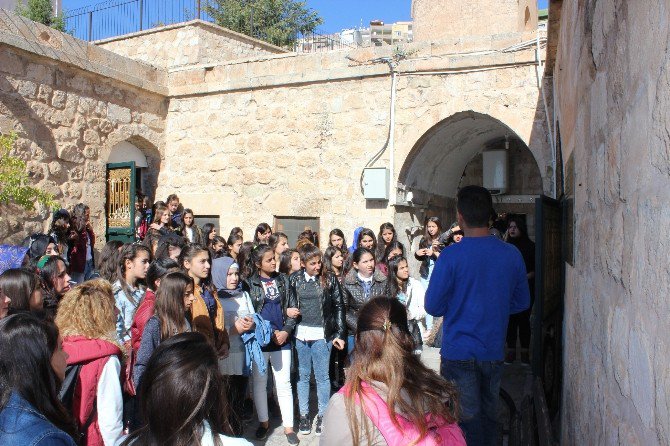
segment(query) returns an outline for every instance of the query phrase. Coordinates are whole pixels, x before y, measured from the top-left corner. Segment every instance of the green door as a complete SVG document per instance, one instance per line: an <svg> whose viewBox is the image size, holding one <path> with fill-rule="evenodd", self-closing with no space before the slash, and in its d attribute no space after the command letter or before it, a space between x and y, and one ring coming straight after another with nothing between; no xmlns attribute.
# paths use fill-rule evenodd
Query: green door
<svg viewBox="0 0 670 446"><path fill-rule="evenodd" d="M136 187L135 162L114 163L107 164L107 181L106 212L107 226L106 235L107 241L118 240L127 243L131 243L135 241L135 208Z"/></svg>

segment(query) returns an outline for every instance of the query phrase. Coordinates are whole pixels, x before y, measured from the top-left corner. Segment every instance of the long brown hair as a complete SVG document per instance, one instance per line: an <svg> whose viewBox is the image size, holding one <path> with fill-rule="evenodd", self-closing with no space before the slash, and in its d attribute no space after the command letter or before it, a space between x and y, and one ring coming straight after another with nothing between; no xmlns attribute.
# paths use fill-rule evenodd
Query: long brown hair
<svg viewBox="0 0 670 446"><path fill-rule="evenodd" d="M359 446L364 431L368 439L372 436L370 423L365 414L356 401L364 401L362 383L381 382L387 386L388 392L386 400L393 423L400 429L396 416L396 407L417 426L421 435L414 444L426 436L428 429L425 415L430 414L437 418L442 417L445 423L453 423L457 421L458 406L455 386L425 366L417 356L413 354L414 344L408 328L406 309L396 298L376 297L367 302L360 310L355 337L355 351L354 358L348 373L346 385L350 389L344 396L345 405L353 440L354 446ZM407 398L401 397L401 391L407 394Z"/></svg>
<svg viewBox="0 0 670 446"><path fill-rule="evenodd" d="M156 294L155 310L155 314L159 321L161 329L161 341L166 339L176 334L188 331L186 320L186 314L184 304L184 295L188 285L194 286L193 279L184 272L178 271L169 273L162 278Z"/></svg>

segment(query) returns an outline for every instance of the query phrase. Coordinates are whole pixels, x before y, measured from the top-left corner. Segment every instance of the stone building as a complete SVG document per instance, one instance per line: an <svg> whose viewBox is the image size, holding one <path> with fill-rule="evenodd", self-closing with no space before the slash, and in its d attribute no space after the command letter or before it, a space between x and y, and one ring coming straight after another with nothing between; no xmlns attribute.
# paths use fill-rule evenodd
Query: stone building
<svg viewBox="0 0 670 446"><path fill-rule="evenodd" d="M548 147L546 118L539 104L538 61L544 55L535 30L494 35L455 37L409 45L314 54L295 54L199 20L163 27L88 44L3 12L0 21L0 50L6 63L0 64L0 80L3 84L0 131L19 131L19 152L28 159L35 183L55 191L67 206L84 199L91 205L98 233L105 233L106 163L132 159L138 161L137 187L159 200L174 192L202 219L217 221L224 232L234 226L242 226L248 235L261 220L279 227L307 218L317 221L322 240L334 226L350 233L359 225L375 227L388 220L397 224L403 243L418 244L418 229L426 215L442 215L448 223L454 219L453 198L464 174L469 182L482 182L481 151L510 146L510 194L500 198L499 210L527 214L532 227L533 197L553 190L555 162ZM390 177L387 200L365 200L360 183L365 166L385 167ZM26 228L19 228L11 217L0 220L0 238L18 237L47 224L46 214L29 217Z"/></svg>
<svg viewBox="0 0 670 446"><path fill-rule="evenodd" d="M670 352L667 291L670 287L670 272L664 239L670 225L668 212L670 165L668 128L668 2L626 2L622 0L550 0L548 36L538 33L536 3L529 0L413 0L414 44L298 55L197 20L89 44L0 10L0 132L17 131L19 138L15 153L27 160L33 183L54 193L67 207L81 200L90 204L97 234L107 232L107 162L136 161L138 186L159 200L174 192L203 219L214 219L225 232L240 225L248 236L260 220L279 227L308 219L324 240L331 228L339 227L349 234L360 224L375 228L384 221L394 222L404 244L416 245L424 216L440 215L448 222L454 218L453 200L459 186L483 182L483 152L506 148L510 161L508 193L495 198L498 210L524 214L534 223L534 196L564 197L567 231L562 334L564 372L561 417L562 444L670 444ZM0 213L0 239L14 241L49 224L46 211L28 215L4 206ZM388 169L388 200L365 200L362 181L365 167Z"/></svg>

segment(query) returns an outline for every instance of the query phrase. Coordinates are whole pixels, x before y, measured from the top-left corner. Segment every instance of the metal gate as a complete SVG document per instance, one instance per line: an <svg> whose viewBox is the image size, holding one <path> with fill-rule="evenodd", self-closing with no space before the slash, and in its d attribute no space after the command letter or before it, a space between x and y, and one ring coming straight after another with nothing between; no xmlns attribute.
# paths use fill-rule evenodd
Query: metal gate
<svg viewBox="0 0 670 446"><path fill-rule="evenodd" d="M559 409L561 393L562 365L562 330L564 306L564 267L565 257L563 251L563 207L559 201L542 195L536 201L536 226L535 302L532 312L532 369L535 376L542 378L548 407L552 414Z"/></svg>
<svg viewBox="0 0 670 446"><path fill-rule="evenodd" d="M107 222L106 236L108 241L117 240L127 243L131 243L135 241L135 210L136 188L136 177L135 162L114 163L107 164L106 218Z"/></svg>

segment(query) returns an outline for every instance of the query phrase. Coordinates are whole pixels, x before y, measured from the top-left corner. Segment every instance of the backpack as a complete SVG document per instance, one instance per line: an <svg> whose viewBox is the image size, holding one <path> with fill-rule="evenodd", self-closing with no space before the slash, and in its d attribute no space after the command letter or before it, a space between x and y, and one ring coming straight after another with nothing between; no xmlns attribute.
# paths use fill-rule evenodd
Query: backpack
<svg viewBox="0 0 670 446"><path fill-rule="evenodd" d="M393 422L387 404L367 382L361 381L364 401L363 408L367 416L377 428L389 446L406 446L413 443L420 435L419 429L408 419L396 413L396 418L400 426L400 430ZM421 440L415 443L416 446L437 446L441 445L454 446L467 446L462 432L456 423L448 423L440 417L434 417L429 414L426 418L429 428L426 436ZM345 385L338 393L348 394L349 390L349 385ZM356 395L356 403L360 405L360 401Z"/></svg>
<svg viewBox="0 0 670 446"><path fill-rule="evenodd" d="M60 389L58 396L59 399L68 412L72 414L74 395L81 369L84 365L80 363L78 364L68 365L65 372L65 376ZM85 434L92 422L97 411L97 400L94 403L93 409L86 422L83 426L79 426L80 438L80 442L85 438Z"/></svg>

